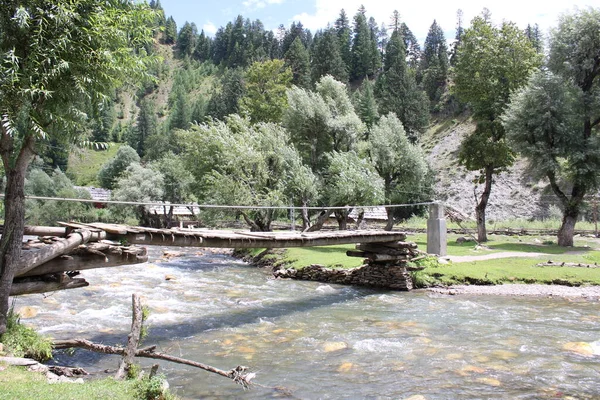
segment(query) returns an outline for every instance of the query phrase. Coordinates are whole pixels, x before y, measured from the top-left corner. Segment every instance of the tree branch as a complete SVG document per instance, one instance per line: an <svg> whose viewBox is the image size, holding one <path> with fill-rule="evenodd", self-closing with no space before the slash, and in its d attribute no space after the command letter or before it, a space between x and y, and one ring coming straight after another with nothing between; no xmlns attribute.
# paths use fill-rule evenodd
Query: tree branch
<svg viewBox="0 0 600 400"><path fill-rule="evenodd" d="M223 370L201 363L185 359L154 351L154 346L143 349L139 349L135 351L135 357L158 359L191 366L226 377L241 385L247 389L251 384L251 380L255 377L254 373L243 374L249 369L243 366L238 366L228 371ZM68 340L58 340L53 342L54 349L81 348L100 353L107 354L124 355L126 350L123 348L94 343L85 339L72 339Z"/></svg>

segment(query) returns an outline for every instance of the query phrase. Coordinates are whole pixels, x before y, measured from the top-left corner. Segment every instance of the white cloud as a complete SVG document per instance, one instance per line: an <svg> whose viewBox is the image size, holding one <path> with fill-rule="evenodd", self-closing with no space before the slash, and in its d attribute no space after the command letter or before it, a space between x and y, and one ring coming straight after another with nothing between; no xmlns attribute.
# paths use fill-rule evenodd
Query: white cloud
<svg viewBox="0 0 600 400"><path fill-rule="evenodd" d="M242 2L242 3L247 9L254 10L263 8L271 4L280 4L284 2L286 0L247 0Z"/></svg>
<svg viewBox="0 0 600 400"><path fill-rule="evenodd" d="M454 33L449 37L449 32L455 32L458 8L463 11L463 26L468 27L472 18L480 13L486 6L491 12L493 21L499 23L504 20L513 21L520 27L525 28L527 24L538 24L543 32L556 25L558 16L563 12L572 11L575 6L584 8L592 2L598 2L598 0L572 0L568 2L555 2L536 0L486 0L485 2L473 0L452 1L442 0L435 0L412 2L409 7L402 7L402 4L389 2L389 0L372 0L368 2L361 0L315 0L316 12L311 14L304 13L294 16L290 21L301 21L303 25L313 31L326 27L327 23L333 23L338 16L341 9L344 8L351 22L361 4L365 4L368 17L374 17L378 24L384 23L388 24L392 13L396 8L399 12L402 21L406 23L422 44L434 19L445 31L449 41L453 38Z"/></svg>
<svg viewBox="0 0 600 400"><path fill-rule="evenodd" d="M204 30L205 34L212 36L213 35L217 32L217 27L211 22L209 21L203 25L202 28Z"/></svg>

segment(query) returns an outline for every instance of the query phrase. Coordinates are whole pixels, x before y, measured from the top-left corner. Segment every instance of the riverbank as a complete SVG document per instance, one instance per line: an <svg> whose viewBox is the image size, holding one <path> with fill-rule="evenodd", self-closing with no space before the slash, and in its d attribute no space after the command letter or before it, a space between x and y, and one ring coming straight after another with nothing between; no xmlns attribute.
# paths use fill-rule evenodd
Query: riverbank
<svg viewBox="0 0 600 400"><path fill-rule="evenodd" d="M600 286L573 287L561 285L521 284L503 284L501 285L457 285L444 288L436 288L417 289L424 291L444 295L474 295L524 297L553 297L590 300L595 301L600 301Z"/></svg>
<svg viewBox="0 0 600 400"><path fill-rule="evenodd" d="M600 243L597 239L577 237L575 248L561 248L545 237L526 237L492 236L486 247L457 241L457 235L450 235L448 246L449 256L439 259L431 258L418 262L426 269L411 273L416 287L434 293L446 295L485 295L582 298L583 299L600 299L600 268L595 266L600 263ZM332 248L304 248L288 250L244 252L244 260L260 267L267 267L277 271L294 269L300 271L309 266L320 265L319 271L325 269L333 271L331 275L335 278L338 272L356 268L351 262L358 263L362 261L345 256L345 252L354 246ZM424 235L412 235L412 239L423 249L426 245ZM300 272L293 274L282 274L276 271L274 276L301 278L308 274ZM582 263L578 266L566 266L570 263ZM335 279L322 282L339 283Z"/></svg>

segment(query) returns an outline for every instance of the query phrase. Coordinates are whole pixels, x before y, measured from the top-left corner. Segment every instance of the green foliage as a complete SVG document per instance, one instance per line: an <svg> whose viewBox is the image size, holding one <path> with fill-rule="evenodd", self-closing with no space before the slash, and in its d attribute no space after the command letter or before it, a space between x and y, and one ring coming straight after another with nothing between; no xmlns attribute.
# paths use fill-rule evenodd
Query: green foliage
<svg viewBox="0 0 600 400"><path fill-rule="evenodd" d="M347 67L342 56L342 51L340 48L341 39L336 35L336 31L331 28L315 35L313 46L311 69L311 76L313 84L317 82L324 76L330 75L340 82L348 82L348 76Z"/></svg>
<svg viewBox="0 0 600 400"><path fill-rule="evenodd" d="M395 113L402 122L405 129L411 140L416 141L422 131L426 128L429 118L429 104L426 94L417 87L415 74L413 70L409 68L406 62L406 47L399 31L395 29L387 45L383 72L378 76L375 93L379 103L379 114Z"/></svg>
<svg viewBox="0 0 600 400"><path fill-rule="evenodd" d="M360 80L366 77L372 77L381 65L381 62L376 40L371 31L367 22L364 8L361 6L354 18L354 32L352 44L352 59L350 75L351 80Z"/></svg>
<svg viewBox="0 0 600 400"><path fill-rule="evenodd" d="M359 93L358 91L357 113L362 121L370 131L379 118L378 107L374 94L373 85L368 79L365 79L362 84Z"/></svg>
<svg viewBox="0 0 600 400"><path fill-rule="evenodd" d="M248 115L252 122L280 122L287 104L286 89L291 85L292 77L292 72L289 67L285 67L283 60L270 60L272 61L256 62L250 67L246 73L246 91L244 96L240 100L240 105L242 112Z"/></svg>
<svg viewBox="0 0 600 400"><path fill-rule="evenodd" d="M298 154L290 143L288 134L281 126L270 123L252 124L246 119L233 115L228 117L226 122L216 121L192 127L190 131L181 133L184 149L182 155L186 166L195 178L194 191L200 200L211 204L274 206L289 205L292 199L298 200L312 196L314 180L309 170L303 167ZM275 215L274 210L261 210L247 213L240 211L249 225L255 230L270 230L270 224Z"/></svg>
<svg viewBox="0 0 600 400"><path fill-rule="evenodd" d="M162 173L142 166L136 162L132 162L118 179L112 194L112 200L145 203L160 201L164 195L164 178ZM115 216L119 217L123 220L129 217L134 213L137 219L143 222L146 215L145 206L113 205L109 208L113 211Z"/></svg>
<svg viewBox="0 0 600 400"><path fill-rule="evenodd" d="M163 375L156 375L152 377L145 376L135 381L136 398L142 400L174 400L177 398L165 388L166 377Z"/></svg>
<svg viewBox="0 0 600 400"><path fill-rule="evenodd" d="M222 119L227 116L233 114L238 114L240 110L239 101L245 94L244 71L240 68L226 70L221 79L220 90L213 93L207 107L207 115L216 119Z"/></svg>
<svg viewBox="0 0 600 400"><path fill-rule="evenodd" d="M78 221L85 222L93 219L95 215L91 203L66 202L62 201L28 199L26 202L26 222L32 225L53 226L58 221ZM87 190L75 189L67 176L58 169L54 170L50 176L41 169L33 168L28 175L25 184L25 191L27 195L46 197L76 198L87 199L92 198Z"/></svg>
<svg viewBox="0 0 600 400"><path fill-rule="evenodd" d="M80 186L98 186L97 176L101 166L111 159L115 157L118 150L121 146L120 144L110 143L107 149L98 150L81 148L71 151L69 155L68 167L66 171L67 176L71 179L74 184Z"/></svg>
<svg viewBox="0 0 600 400"><path fill-rule="evenodd" d="M98 173L98 180L101 186L108 189L112 189L116 186L117 181L125 171L130 164L135 163L139 163L140 158L136 150L129 146L126 145L119 148L114 158L106 162L100 169Z"/></svg>
<svg viewBox="0 0 600 400"><path fill-rule="evenodd" d="M384 199L384 183L371 164L366 160L361 158L353 151L340 153L335 151L329 155L329 165L324 175L324 198L327 205L336 206L378 204Z"/></svg>
<svg viewBox="0 0 600 400"><path fill-rule="evenodd" d="M145 54L143 47L151 38L151 26L155 14L146 4L128 3L110 4L99 6L94 0L80 0L59 4L36 0L30 0L16 4L5 5L0 13L0 52L4 61L0 66L0 107L3 111L3 134L18 134L22 137L32 135L38 140L46 138L48 134L68 137L79 134L78 127L87 110L86 98L96 105L105 100L107 92L125 79L139 79L145 74L146 66L154 60Z"/></svg>
<svg viewBox="0 0 600 400"><path fill-rule="evenodd" d="M373 128L369 137L369 152L374 167L384 183L384 203L389 204L402 204L422 202L428 200L433 193L433 182L424 153L418 144L413 144L408 140L401 123L393 113L383 116ZM423 211L416 208L403 208L396 210L389 210L391 216L395 213L395 219L403 219L410 217L412 213Z"/></svg>
<svg viewBox="0 0 600 400"><path fill-rule="evenodd" d="M298 36L284 55L285 65L292 71L292 78L291 83L299 87L308 88L310 85L310 70L311 70L309 57L309 53L302 43Z"/></svg>
<svg viewBox="0 0 600 400"><path fill-rule="evenodd" d="M137 118L137 122L134 131L136 135L128 139L128 143L133 149L134 147L141 158L145 155L147 141L149 137L158 134L159 124L156 112L156 108L154 103L149 97L144 97L140 103L140 110Z"/></svg>
<svg viewBox="0 0 600 400"><path fill-rule="evenodd" d="M306 164L315 172L322 170L328 164L324 154L334 151L343 152L354 149L358 140L367 129L355 112L344 84L337 81L331 76L324 76L318 83L315 92L295 87L288 91L288 102L289 106L284 117L284 124L290 133L291 138Z"/></svg>
<svg viewBox="0 0 600 400"><path fill-rule="evenodd" d="M14 357L28 357L40 361L44 361L52 358L52 347L50 339L43 337L31 328L27 327L20 323L20 316L14 312L14 307L10 308L7 318L7 329L5 333L0 336L0 342L5 345L5 350Z"/></svg>
<svg viewBox="0 0 600 400"><path fill-rule="evenodd" d="M448 51L443 31L434 19L434 21L429 30L425 43L423 54L420 65L420 69L422 76L422 85L430 100L434 104L438 102L441 98L446 85L448 74L449 63L448 56Z"/></svg>
<svg viewBox="0 0 600 400"><path fill-rule="evenodd" d="M600 138L598 127L600 123L600 98L598 94L600 87L600 59L597 55L600 51L600 10L589 9L562 17L558 29L552 32L548 65L549 69L536 73L524 89L513 95L511 104L503 118L509 137L515 148L528 158L534 169L549 179L551 188L561 203L563 210L563 223L559 231L558 240L560 245L569 246L573 245L573 230L581 209L584 197L591 190L600 187Z"/></svg>

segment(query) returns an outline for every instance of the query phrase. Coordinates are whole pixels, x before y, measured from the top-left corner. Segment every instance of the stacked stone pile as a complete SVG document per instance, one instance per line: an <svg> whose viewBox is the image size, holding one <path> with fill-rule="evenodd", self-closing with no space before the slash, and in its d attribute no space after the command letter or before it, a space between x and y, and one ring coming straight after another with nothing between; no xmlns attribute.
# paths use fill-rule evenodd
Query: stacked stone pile
<svg viewBox="0 0 600 400"><path fill-rule="evenodd" d="M410 271L418 270L423 268L408 265L409 261L420 254L416 244L412 242L389 242L383 243L357 244L357 249L346 252L348 256L365 258L365 264L359 267L351 269L338 269L326 268L322 265L314 264L301 269L281 269L274 272L275 277L316 281L340 284L358 285L407 291L413 289L413 284Z"/></svg>

